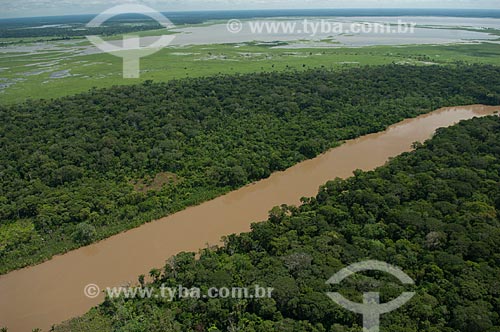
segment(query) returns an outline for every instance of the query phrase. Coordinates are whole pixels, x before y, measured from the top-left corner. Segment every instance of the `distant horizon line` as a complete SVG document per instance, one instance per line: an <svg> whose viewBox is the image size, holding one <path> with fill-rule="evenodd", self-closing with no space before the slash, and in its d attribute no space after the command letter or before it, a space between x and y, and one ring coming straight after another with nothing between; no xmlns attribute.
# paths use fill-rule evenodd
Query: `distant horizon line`
<svg viewBox="0 0 500 332"><path fill-rule="evenodd" d="M293 9L281 8L243 9L211 9L189 10L170 10L166 11L160 10L161 13L190 13L219 12L223 13L226 12L235 12L276 11L289 11L287 12L296 11L328 11L337 10L341 11L356 10L405 10L409 11L416 10L423 11L421 10L438 11L473 11L477 12L484 11L491 11L500 12L500 8L426 8L417 8L389 7L380 8L372 7L354 7L352 8L291 8ZM73 17L96 16L100 13L82 13L80 14L56 15L28 16L0 17L0 21L5 20L27 19L44 18ZM134 13L128 13L133 15Z"/></svg>

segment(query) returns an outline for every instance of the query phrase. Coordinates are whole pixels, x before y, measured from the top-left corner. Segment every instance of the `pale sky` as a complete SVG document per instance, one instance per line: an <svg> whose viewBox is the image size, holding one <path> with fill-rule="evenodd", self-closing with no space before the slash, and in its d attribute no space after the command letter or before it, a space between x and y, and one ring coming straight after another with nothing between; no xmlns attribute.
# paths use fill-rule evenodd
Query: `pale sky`
<svg viewBox="0 0 500 332"><path fill-rule="evenodd" d="M462 8L485 9L500 9L500 0L378 0L0 0L0 18L13 17L48 16L82 14L96 14L116 5L130 3L140 3L151 7L159 11L219 10L266 9L345 8Z"/></svg>

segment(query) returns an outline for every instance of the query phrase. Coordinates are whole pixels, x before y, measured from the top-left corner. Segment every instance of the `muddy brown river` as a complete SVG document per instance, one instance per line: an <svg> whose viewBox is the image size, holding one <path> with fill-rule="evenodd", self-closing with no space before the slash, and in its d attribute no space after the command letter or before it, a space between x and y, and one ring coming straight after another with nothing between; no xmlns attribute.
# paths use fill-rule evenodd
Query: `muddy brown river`
<svg viewBox="0 0 500 332"><path fill-rule="evenodd" d="M394 125L384 132L365 136L348 142L314 159L303 162L283 172L275 173L271 177L195 207L189 208L183 211L110 238L101 242L58 256L47 262L0 276L0 327L7 326L10 332L30 332L34 328L48 329L52 325L82 314L103 301L103 295L93 300L84 296L84 287L89 284L97 284L101 289L137 281L137 275L146 274L154 267L162 267L169 257L181 251L195 251L209 244L218 244L222 235L249 231L251 222L266 220L269 209L282 204L298 204L301 197L314 196L319 186L336 177L348 178L355 169L371 170L386 163L389 158L411 150L412 142L429 139L437 128L450 126L461 120L492 114L500 110L500 106L496 107L475 105L439 109L429 114Z"/></svg>

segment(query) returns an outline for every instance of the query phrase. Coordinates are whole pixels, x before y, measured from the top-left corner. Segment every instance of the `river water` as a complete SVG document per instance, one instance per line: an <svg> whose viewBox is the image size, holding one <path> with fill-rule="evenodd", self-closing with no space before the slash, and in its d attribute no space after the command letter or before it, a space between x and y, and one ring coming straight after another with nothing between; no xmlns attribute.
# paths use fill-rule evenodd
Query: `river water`
<svg viewBox="0 0 500 332"><path fill-rule="evenodd" d="M275 173L271 177L218 198L81 249L59 256L39 265L12 272L0 277L0 327L7 326L10 332L28 332L35 328L49 329L52 325L82 314L103 301L103 295L93 300L84 296L84 287L89 284L95 284L102 288L122 285L130 282L135 283L139 274L147 274L154 267L162 267L169 257L183 251L196 251L208 245L219 244L220 238L224 235L249 231L251 223L267 219L268 211L275 206L283 204L298 204L301 197L314 196L319 186L336 177L348 178L355 169L371 170L386 163L389 158L411 150L412 143L430 138L437 128L450 126L461 120L490 115L500 110L500 106L496 107L474 105L439 109L429 114L394 125L384 132L369 135L350 141L314 159L303 162L283 172Z"/></svg>

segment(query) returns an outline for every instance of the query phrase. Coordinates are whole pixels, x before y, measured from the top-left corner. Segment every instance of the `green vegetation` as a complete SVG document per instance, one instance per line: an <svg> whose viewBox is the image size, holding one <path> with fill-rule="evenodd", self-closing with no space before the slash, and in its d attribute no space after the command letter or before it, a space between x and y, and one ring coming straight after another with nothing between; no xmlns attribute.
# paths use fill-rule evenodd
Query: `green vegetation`
<svg viewBox="0 0 500 332"><path fill-rule="evenodd" d="M11 43L21 44L31 40L66 40L78 37L82 38L88 35L97 35L108 36L128 33L149 31L163 28L158 22L144 21L136 22L135 20L129 21L124 20L120 21L114 20L101 27L87 27L82 23L59 24L42 28L38 26L33 27L25 24L11 24L7 26L0 26L0 40L9 38Z"/></svg>
<svg viewBox="0 0 500 332"><path fill-rule="evenodd" d="M33 101L8 107L0 107L0 233L0 273L49 259L55 254L67 251L210 199L316 155L346 140L381 130L405 118L416 116L442 106L477 103L500 104L500 68L492 66L391 66L365 67L340 71L314 70L299 72L271 73L191 79L158 84L148 81L141 85L110 88L50 101Z"/></svg>
<svg viewBox="0 0 500 332"><path fill-rule="evenodd" d="M197 261L194 253L182 253L169 260L161 273L152 270L156 280L151 286L183 287L243 287L258 285L275 288L272 299L176 299L172 302L160 299L109 299L83 317L72 320L52 330L56 332L99 331L133 332L178 331L233 331L262 332L274 331L347 332L361 331L361 316L347 311L333 303L324 293L338 290L353 301L361 302L361 293L368 291L380 291L383 302L399 296L406 288L389 275L367 274L351 277L335 289L324 283L335 273L347 265L369 259L381 260L399 266L416 281L414 298L401 309L382 316L381 332L495 332L500 330L500 291L498 276L500 272L500 146L500 119L496 116L463 122L454 127L439 130L436 136L413 152L397 157L385 166L371 172L355 171L355 176L347 180L336 179L323 186L316 197L304 199L301 207L282 206L271 211L267 222L254 224L250 233L225 237L225 247L202 250Z"/></svg>
<svg viewBox="0 0 500 332"><path fill-rule="evenodd" d="M0 104L11 104L29 99L52 98L82 93L94 87L101 88L138 83L150 80L158 81L223 74L239 74L274 71L288 71L321 68L340 70L347 67L359 67L364 65L403 64L426 65L433 64L450 65L458 62L500 65L500 45L491 43L463 45L451 45L379 46L359 48L321 48L285 49L251 43L239 45L204 45L166 48L155 54L141 59L141 80L122 79L122 59L108 54L81 54L90 45L85 41L50 43L47 49L39 52L11 52L2 54L0 58ZM53 73L68 71L63 77L54 77Z"/></svg>

